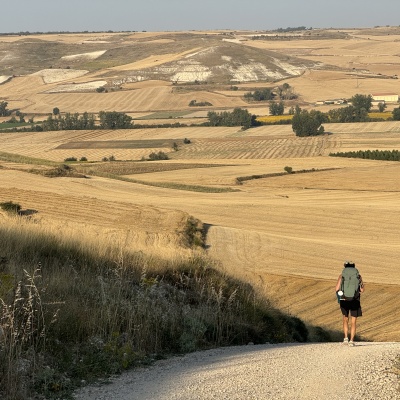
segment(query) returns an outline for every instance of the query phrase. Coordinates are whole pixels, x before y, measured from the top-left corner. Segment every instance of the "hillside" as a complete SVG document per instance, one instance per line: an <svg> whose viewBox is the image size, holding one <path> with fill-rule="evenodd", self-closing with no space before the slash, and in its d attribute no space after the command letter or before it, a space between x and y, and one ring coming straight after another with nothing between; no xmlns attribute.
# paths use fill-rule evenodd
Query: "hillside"
<svg viewBox="0 0 400 400"><path fill-rule="evenodd" d="M397 78L400 45L398 28L379 28L368 30L345 30L340 32L329 30L314 30L291 35L263 32L133 32L115 33L49 34L22 36L0 36L0 99L10 102L8 107L39 118L57 107L63 112L97 112L101 110L115 110L128 112L137 119L156 111L170 112L180 110L200 111L188 106L191 100L212 103L205 110L244 107L259 115L267 114L268 106L263 103L246 103L243 98L244 93L258 87L276 87L278 83L289 83L294 89L304 107L314 105L315 101L339 98L348 98L357 93L368 94L375 92L400 92L400 84ZM97 93L98 88L104 88L108 93Z"/></svg>

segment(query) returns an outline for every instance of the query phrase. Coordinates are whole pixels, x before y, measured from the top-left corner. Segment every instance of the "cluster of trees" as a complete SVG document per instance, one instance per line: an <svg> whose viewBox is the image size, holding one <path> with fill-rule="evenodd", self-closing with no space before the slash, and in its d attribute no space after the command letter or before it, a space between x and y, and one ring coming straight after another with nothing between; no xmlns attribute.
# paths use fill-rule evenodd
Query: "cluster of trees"
<svg viewBox="0 0 400 400"><path fill-rule="evenodd" d="M292 100L298 97L295 93L293 88L287 83L283 83L285 84L279 86L275 88L276 94L274 93L273 89L269 88L258 89L253 92L249 92L245 93L244 98L249 101L269 101L273 100L277 95L280 100Z"/></svg>
<svg viewBox="0 0 400 400"><path fill-rule="evenodd" d="M356 94L350 99L351 105L331 110L326 113L323 113L319 111L312 110L309 112L305 110L301 110L298 106L296 107L292 121L292 126L293 130L297 136L312 136L324 133L324 129L322 124L327 122L336 123L366 122L373 120L368 116L368 112L372 109L372 95L366 95ZM393 120L400 120L400 107L393 110Z"/></svg>
<svg viewBox="0 0 400 400"><path fill-rule="evenodd" d="M115 111L111 112L99 111L99 126L96 125L95 115L90 113L90 114L86 112L81 115L78 113L71 114L66 112L64 116L60 115L58 108L54 108L52 113L56 116L51 115L40 125L35 125L34 130L40 131L41 130L46 131L69 130L90 130L98 128L103 129L127 129L133 127L132 118L124 113L117 112Z"/></svg>
<svg viewBox="0 0 400 400"><path fill-rule="evenodd" d="M281 100L292 100L297 98L299 96L294 92L294 88L287 83L282 84L284 85L279 86L276 88L277 94Z"/></svg>
<svg viewBox="0 0 400 400"><path fill-rule="evenodd" d="M340 152L336 153L332 153L328 154L331 156L337 157L358 158L376 160L400 161L400 150L361 150L360 151Z"/></svg>
<svg viewBox="0 0 400 400"><path fill-rule="evenodd" d="M57 116L50 115L41 125L37 125L35 130L51 131L62 130L76 130L95 129L95 118L93 114L89 114L86 112L81 115L78 113L70 114L72 113L67 113L63 116L56 114Z"/></svg>
<svg viewBox="0 0 400 400"><path fill-rule="evenodd" d="M260 125L260 123L256 121L256 115L251 114L246 110L240 108L236 108L231 112L226 111L224 112L218 113L210 111L207 115L209 120L207 124L209 126L241 126L247 128L254 126Z"/></svg>
<svg viewBox="0 0 400 400"><path fill-rule="evenodd" d="M248 92L244 94L244 98L249 101L264 101L273 100L274 96L272 89L268 88L264 88L264 89L255 90L254 92Z"/></svg>

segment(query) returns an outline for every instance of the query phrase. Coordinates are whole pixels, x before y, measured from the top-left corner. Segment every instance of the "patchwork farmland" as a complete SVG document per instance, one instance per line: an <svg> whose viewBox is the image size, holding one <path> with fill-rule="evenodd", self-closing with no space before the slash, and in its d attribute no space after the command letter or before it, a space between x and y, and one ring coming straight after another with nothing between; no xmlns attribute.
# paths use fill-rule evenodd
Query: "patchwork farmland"
<svg viewBox="0 0 400 400"><path fill-rule="evenodd" d="M252 284L279 308L312 324L335 330L340 329L340 317L333 288L343 262L351 258L361 270L367 289L363 298L364 316L360 321L359 332L362 337L373 340L400 340L400 319L397 305L400 292L400 274L398 270L400 207L400 164L393 162L329 157L329 153L372 149L387 150L400 149L400 122L394 121L348 124L325 124L325 136L300 138L295 136L290 125L262 126L245 130L238 127L205 127L195 122L204 122L208 111L220 112L242 106L258 116L268 115L268 102L246 102L244 95L247 91L289 83L298 95L298 99L287 103L311 110L320 99L342 98L379 91L400 92L400 82L393 77L398 70L400 45L398 28L372 30L344 30L338 39L329 29L322 37L290 41L252 40L246 32L210 32L55 35L38 35L33 45L23 37L0 37L0 50L25 61L13 64L14 74L6 57L0 63L0 91L0 100L7 101L11 111L19 110L36 121L44 120L57 106L62 114L107 111L127 112L136 124L151 121L194 124L186 127L108 130L0 133L0 202L11 200L20 203L25 210L35 210L32 221L42 227L51 226L56 232L66 230L91 238L102 237L133 249L171 256L192 253L179 242L177 232L184 217L189 214L201 220L207 228L207 252L227 274ZM48 169L70 157L89 161L69 164L86 176L46 177L37 170ZM39 65L29 49L44 53L49 43L58 43L61 50L44 64ZM139 161L158 151L166 153L170 160L153 162ZM188 106L191 100L213 104L198 108ZM8 217L1 211L0 221L5 224ZM288 165L295 173L284 173ZM239 177L253 177L240 183ZM116 161L101 161L112 156ZM108 91L96 92L100 86ZM217 188L230 189L216 193ZM196 186L204 191L190 190Z"/></svg>

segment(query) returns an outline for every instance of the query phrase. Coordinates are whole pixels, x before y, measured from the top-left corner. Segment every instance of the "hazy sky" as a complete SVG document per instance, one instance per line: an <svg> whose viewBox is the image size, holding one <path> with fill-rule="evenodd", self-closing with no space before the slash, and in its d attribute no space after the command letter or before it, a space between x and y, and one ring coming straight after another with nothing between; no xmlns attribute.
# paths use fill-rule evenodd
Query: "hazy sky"
<svg viewBox="0 0 400 400"><path fill-rule="evenodd" d="M224 29L266 30L270 29L302 26L311 27L367 27L387 25L400 25L400 0L228 0L54 0L20 0L14 3L8 3L9 11L5 12L5 6L1 7L0 18L0 32L42 31L102 31L106 30L157 31Z"/></svg>

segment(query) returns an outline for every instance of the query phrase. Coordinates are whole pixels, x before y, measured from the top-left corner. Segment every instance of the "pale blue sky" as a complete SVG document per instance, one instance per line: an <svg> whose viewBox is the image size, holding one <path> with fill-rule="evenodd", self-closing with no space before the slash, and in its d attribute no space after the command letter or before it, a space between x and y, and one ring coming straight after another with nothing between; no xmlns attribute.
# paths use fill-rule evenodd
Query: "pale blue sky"
<svg viewBox="0 0 400 400"><path fill-rule="evenodd" d="M84 31L123 30L140 31L168 31L214 29L234 29L265 30L301 26L321 28L334 27L367 27L387 25L400 26L400 0L269 0L62 0L20 0L14 3L4 0L0 2L7 2L7 6L1 7L0 20L0 32L41 31ZM5 7L9 9L6 13Z"/></svg>

